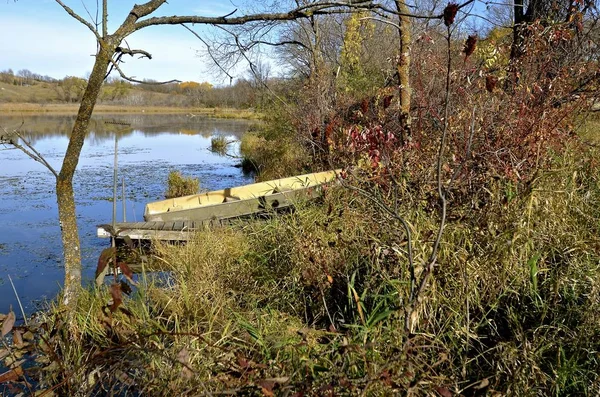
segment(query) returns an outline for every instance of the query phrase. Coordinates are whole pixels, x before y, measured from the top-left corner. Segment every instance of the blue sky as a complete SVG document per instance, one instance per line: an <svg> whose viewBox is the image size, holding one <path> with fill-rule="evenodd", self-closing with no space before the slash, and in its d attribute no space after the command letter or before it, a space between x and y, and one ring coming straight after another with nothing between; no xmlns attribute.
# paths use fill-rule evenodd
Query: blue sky
<svg viewBox="0 0 600 397"><path fill-rule="evenodd" d="M33 72L58 78L69 75L82 77L92 70L94 52L96 47L94 36L87 28L72 18L53 0L0 0L0 70L12 68L15 72L20 69L28 69ZM197 51L203 49L203 44L181 26L161 26L148 28L130 36L128 42L131 48L141 48L153 54L153 60L124 58L126 63L121 67L125 72L140 79L146 78L158 80L178 79L184 81L208 81L214 84L224 83L221 78L208 72L208 68L204 61L197 56ZM238 8L235 4L239 0L171 0L159 9L160 13L154 15L193 15L218 16L226 14ZM124 19L135 2L127 0L109 0L109 20L110 30L114 30ZM97 0L64 0L65 4L72 8L88 20L95 18ZM86 5L92 17L91 19L82 4Z"/></svg>
<svg viewBox="0 0 600 397"><path fill-rule="evenodd" d="M67 14L55 0L0 0L0 70L12 69L16 72L21 69L28 69L33 72L58 78L69 76L84 77L92 68L96 45L94 36L87 28ZM210 72L208 62L198 56L198 51L204 51L204 45L181 26L156 26L147 28L130 36L127 41L131 48L143 49L154 55L152 60L123 57L126 63L121 67L128 75L140 79L196 81L200 82L207 81L217 85L229 83L228 79ZM190 15L223 16L239 8L238 16L244 8L244 3L257 7L267 7L268 0L170 0L153 15ZM109 0L109 30L113 31L124 19L136 1L132 0ZM87 20L93 21L96 16L96 6L100 0L62 0ZM247 76L247 65L242 65L234 77ZM485 7L479 0L475 5L475 10L485 14ZM141 3L146 0L136 0Z"/></svg>

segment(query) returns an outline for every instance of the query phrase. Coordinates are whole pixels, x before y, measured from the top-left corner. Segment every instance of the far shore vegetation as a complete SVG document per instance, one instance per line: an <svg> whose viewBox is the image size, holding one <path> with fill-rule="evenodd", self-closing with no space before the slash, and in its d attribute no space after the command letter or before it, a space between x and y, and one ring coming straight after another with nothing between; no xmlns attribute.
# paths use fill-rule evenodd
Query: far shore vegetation
<svg viewBox="0 0 600 397"><path fill-rule="evenodd" d="M215 87L208 83L186 82L162 85L146 84L134 84L118 79L111 79L104 84L95 112L102 113L180 113L217 118L233 118L256 119L263 117L256 109L260 104L253 93L256 84L242 79L231 86ZM74 77L66 77L62 79L56 79L31 72L27 70L21 70L15 73L11 69L0 72L0 114L37 114L41 113L62 114L76 114L85 85L86 80Z"/></svg>

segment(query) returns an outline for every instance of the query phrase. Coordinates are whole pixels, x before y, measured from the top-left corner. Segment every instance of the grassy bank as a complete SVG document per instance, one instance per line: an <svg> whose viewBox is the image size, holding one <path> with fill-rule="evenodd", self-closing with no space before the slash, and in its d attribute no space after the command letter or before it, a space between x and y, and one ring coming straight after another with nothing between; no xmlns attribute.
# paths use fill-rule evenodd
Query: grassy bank
<svg viewBox="0 0 600 397"><path fill-rule="evenodd" d="M311 170L311 156L308 150L299 140L293 126L286 117L275 112L266 117L266 122L255 127L241 137L240 152L242 159L242 166L245 172L254 172L258 180L269 180L301 174Z"/></svg>
<svg viewBox="0 0 600 397"><path fill-rule="evenodd" d="M151 395L170 393L179 395L232 394L255 395L387 395L407 393L414 395L556 395L596 395L600 390L600 290L600 237L600 183L595 150L570 149L554 156L547 171L543 171L527 189L517 189L508 181L490 181L474 212L470 202L452 206L435 269L414 311L404 310L411 292L406 240L402 237L401 224L372 201L347 188L329 189L321 204L303 204L293 214L240 224L234 227L202 231L187 246L156 245L150 266L168 272L168 279L141 275L138 287L113 314L108 307L115 301L106 287L84 291L69 327L64 313L57 309L44 313L41 349L48 363L41 386L54 386L59 394L87 393L94 395L125 391ZM428 201L404 195L402 214L412 230L414 263L420 264L431 254L432 236L439 222ZM423 274L423 266L414 268L417 277Z"/></svg>
<svg viewBox="0 0 600 397"><path fill-rule="evenodd" d="M125 113L140 114L144 113L153 114L178 114L176 113L207 117L229 119L258 119L262 118L262 114L246 109L218 108L206 108L151 106L132 106L110 105L96 105L94 113ZM51 114L76 114L78 110L78 104L42 104L44 105L29 103L0 103L0 114L42 114L46 113Z"/></svg>

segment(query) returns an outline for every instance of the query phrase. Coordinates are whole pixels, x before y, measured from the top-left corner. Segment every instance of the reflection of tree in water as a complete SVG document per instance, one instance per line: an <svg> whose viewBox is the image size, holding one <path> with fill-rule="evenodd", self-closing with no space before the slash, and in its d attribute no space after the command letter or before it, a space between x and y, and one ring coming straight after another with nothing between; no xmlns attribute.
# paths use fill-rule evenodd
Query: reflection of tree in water
<svg viewBox="0 0 600 397"><path fill-rule="evenodd" d="M218 134L234 135L239 137L248 130L251 122L244 120L234 120L214 119L198 117L191 117L181 114L153 114L149 115L129 114L102 114L94 117L91 121L87 139L92 144L99 144L105 141L114 139L115 132L120 137L126 137L140 131L145 137L166 133L179 133L189 135L197 134L207 138ZM0 116L0 125L10 131L18 129L25 138L33 144L39 140L49 138L69 135L76 116L64 115L32 115L30 116ZM126 128L128 123L131 128ZM115 122L120 124L109 124Z"/></svg>

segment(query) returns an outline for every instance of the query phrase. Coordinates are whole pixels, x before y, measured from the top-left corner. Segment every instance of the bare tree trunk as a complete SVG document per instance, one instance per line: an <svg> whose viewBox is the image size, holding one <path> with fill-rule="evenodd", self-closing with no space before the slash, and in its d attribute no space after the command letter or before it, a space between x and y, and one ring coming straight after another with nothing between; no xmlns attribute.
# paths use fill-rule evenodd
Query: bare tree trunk
<svg viewBox="0 0 600 397"><path fill-rule="evenodd" d="M410 115L411 101L410 66L411 22L408 16L409 12L405 0L395 0L396 8L399 14L399 27L398 31L400 40L400 44L397 64L398 84L400 108L399 120L401 128L401 141L403 143L410 139L411 133L411 119Z"/></svg>
<svg viewBox="0 0 600 397"><path fill-rule="evenodd" d="M512 64L522 54L523 36L523 26L525 21L524 8L524 4L523 0L514 0L514 10L513 33L513 41L511 46L511 50L510 59Z"/></svg>
<svg viewBox="0 0 600 397"><path fill-rule="evenodd" d="M114 50L102 45L98 54L84 94L72 132L61 170L57 178L56 189L59 218L61 228L65 270L64 299L63 304L68 305L75 303L78 291L81 287L81 261L80 242L77 224L73 184L73 179L88 128L89 122L107 71L107 67Z"/></svg>

